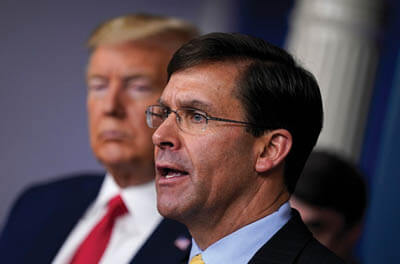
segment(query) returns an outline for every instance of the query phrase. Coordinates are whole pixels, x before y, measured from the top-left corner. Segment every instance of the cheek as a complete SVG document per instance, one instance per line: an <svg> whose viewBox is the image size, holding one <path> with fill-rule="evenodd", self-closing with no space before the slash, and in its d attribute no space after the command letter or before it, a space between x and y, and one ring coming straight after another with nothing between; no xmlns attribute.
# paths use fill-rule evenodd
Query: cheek
<svg viewBox="0 0 400 264"><path fill-rule="evenodd" d="M128 113L128 118L130 123L135 127L145 128L147 129L148 127L146 123L146 116L145 112L148 106L153 105L157 102L158 97L159 98L160 94L156 93L146 99L129 101L126 104L126 110Z"/></svg>
<svg viewBox="0 0 400 264"><path fill-rule="evenodd" d="M153 152L154 146L152 142L152 135L155 130L147 126L146 122L145 111L145 106L141 105L142 106L130 107L128 117L126 121L124 122L128 129L130 130L133 142L132 146L137 150L134 151L139 151L146 152L153 157Z"/></svg>
<svg viewBox="0 0 400 264"><path fill-rule="evenodd" d="M135 136L137 136L141 137L141 140L147 140L151 139L151 136L153 132L153 129L152 129L147 126L145 114L145 110L146 108L142 106L138 106L134 107L131 107L129 110L128 117L125 123L127 125L133 130Z"/></svg>
<svg viewBox="0 0 400 264"><path fill-rule="evenodd" d="M238 192L241 192L251 187L251 183L250 178L253 177L255 160L254 160L252 147L254 142L246 135L242 136L231 137L227 136L227 140L222 144L218 145L219 157L214 158L217 160L215 170L218 176L215 181L216 186L215 187L216 191L225 190L227 196L231 195Z"/></svg>
<svg viewBox="0 0 400 264"><path fill-rule="evenodd" d="M102 101L92 96L88 95L87 100L87 114L88 112L89 121L94 120L100 116L101 114L102 108Z"/></svg>
<svg viewBox="0 0 400 264"><path fill-rule="evenodd" d="M191 161L198 176L197 180L210 187L211 189L223 187L224 184L228 184L230 183L225 181L233 174L238 174L243 168L243 155L249 155L247 148L243 149L239 148L243 145L236 142L242 138L236 137L229 133L217 134L212 137L203 137L195 138L190 141L186 141L185 143L190 153Z"/></svg>
<svg viewBox="0 0 400 264"><path fill-rule="evenodd" d="M97 127L99 120L99 113L98 104L90 100L88 100L87 106L87 110L88 116L87 114L88 121L89 127L88 125L89 131L89 135L90 133L91 140L94 140Z"/></svg>
<svg viewBox="0 0 400 264"><path fill-rule="evenodd" d="M190 158L195 170L199 173L209 173L210 170L214 170L217 166L215 165L220 162L222 157L224 156L224 152L221 147L224 143L220 140L216 140L215 138L199 137L184 141L185 149L187 149L189 153Z"/></svg>

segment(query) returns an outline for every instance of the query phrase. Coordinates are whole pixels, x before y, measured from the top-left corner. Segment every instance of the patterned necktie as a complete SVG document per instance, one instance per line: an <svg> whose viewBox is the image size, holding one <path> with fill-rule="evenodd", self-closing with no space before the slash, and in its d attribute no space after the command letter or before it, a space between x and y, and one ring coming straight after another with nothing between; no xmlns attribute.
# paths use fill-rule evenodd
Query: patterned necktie
<svg viewBox="0 0 400 264"><path fill-rule="evenodd" d="M105 215L92 230L77 250L73 258L72 259L71 264L93 264L99 262L105 250L110 239L113 227L115 222L117 218L127 213L128 211L120 195L117 195L110 200L108 204L108 209Z"/></svg>
<svg viewBox="0 0 400 264"><path fill-rule="evenodd" d="M191 260L189 264L205 264L205 263L202 259L202 258L201 254L197 254L199 255L194 256Z"/></svg>

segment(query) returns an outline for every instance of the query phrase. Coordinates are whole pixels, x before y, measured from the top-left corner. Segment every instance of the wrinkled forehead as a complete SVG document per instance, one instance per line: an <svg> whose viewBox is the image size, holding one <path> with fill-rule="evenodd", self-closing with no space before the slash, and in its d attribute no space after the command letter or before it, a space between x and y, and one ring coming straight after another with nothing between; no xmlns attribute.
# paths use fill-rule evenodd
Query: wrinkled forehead
<svg viewBox="0 0 400 264"><path fill-rule="evenodd" d="M241 109L242 107L236 95L236 88L239 75L239 70L235 65L228 63L208 63L195 66L173 73L160 99L160 103L173 108L184 107L193 107L211 113L224 112L228 112L234 109Z"/></svg>

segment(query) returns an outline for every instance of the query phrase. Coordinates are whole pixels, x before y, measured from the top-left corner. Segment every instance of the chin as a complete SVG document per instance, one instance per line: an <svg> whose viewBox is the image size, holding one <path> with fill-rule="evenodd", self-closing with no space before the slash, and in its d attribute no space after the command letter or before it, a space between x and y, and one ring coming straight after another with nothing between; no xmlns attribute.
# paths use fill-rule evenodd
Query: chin
<svg viewBox="0 0 400 264"><path fill-rule="evenodd" d="M173 219L178 221L181 219L183 214L182 210L183 209L178 206L177 206L175 202L167 202L165 198L164 200L162 197L158 196L157 207L158 210L161 215L167 218Z"/></svg>
<svg viewBox="0 0 400 264"><path fill-rule="evenodd" d="M157 208L160 214L165 217L178 221L186 225L190 224L190 219L193 219L193 214L196 219L196 214L200 211L198 207L190 198L186 198L182 195L179 197L161 194L157 191Z"/></svg>
<svg viewBox="0 0 400 264"><path fill-rule="evenodd" d="M112 151L114 152L105 151L99 152L101 153L96 154L97 159L105 166L107 167L118 166L129 163L132 160L130 156L125 153L121 152L123 151L118 152Z"/></svg>

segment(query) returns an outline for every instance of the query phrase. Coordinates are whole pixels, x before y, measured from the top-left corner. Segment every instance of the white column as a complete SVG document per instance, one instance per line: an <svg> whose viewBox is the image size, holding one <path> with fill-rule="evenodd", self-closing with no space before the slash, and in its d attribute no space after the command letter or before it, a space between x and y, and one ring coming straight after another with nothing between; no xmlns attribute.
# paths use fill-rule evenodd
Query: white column
<svg viewBox="0 0 400 264"><path fill-rule="evenodd" d="M384 1L380 0L298 0L291 16L291 23L287 43L287 48L298 60L302 64L314 74L320 86L323 99L325 115L324 127L319 139L317 146L332 149L356 161L359 157L366 121L378 58L377 35L379 29Z"/></svg>

